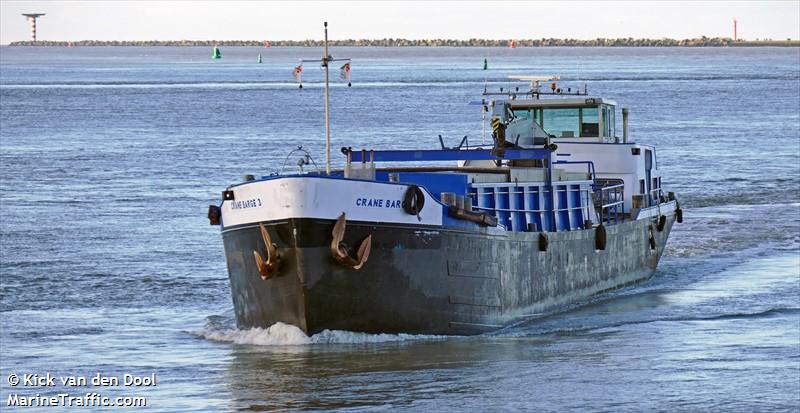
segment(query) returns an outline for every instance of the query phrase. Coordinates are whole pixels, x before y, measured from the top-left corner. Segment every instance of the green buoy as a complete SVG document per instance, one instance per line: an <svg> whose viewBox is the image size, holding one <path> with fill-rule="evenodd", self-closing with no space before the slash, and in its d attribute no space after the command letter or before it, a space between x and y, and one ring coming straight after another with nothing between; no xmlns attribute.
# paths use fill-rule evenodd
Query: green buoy
<svg viewBox="0 0 800 413"><path fill-rule="evenodd" d="M260 64L262 63L262 55L260 54L259 53L257 62Z"/></svg>
<svg viewBox="0 0 800 413"><path fill-rule="evenodd" d="M484 59L483 70L488 70L488 60L486 58Z"/></svg>
<svg viewBox="0 0 800 413"><path fill-rule="evenodd" d="M212 59L220 59L221 57L221 53L218 47L216 46L215 46L212 53Z"/></svg>

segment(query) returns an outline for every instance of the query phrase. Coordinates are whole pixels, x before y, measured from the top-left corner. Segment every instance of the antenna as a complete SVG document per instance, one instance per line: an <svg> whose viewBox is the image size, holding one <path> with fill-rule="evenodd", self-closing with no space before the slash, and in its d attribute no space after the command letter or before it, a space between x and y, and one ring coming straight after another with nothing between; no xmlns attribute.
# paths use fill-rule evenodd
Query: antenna
<svg viewBox="0 0 800 413"><path fill-rule="evenodd" d="M328 31L327 29L328 23L324 21L324 56L319 60L301 59L301 65L305 62L321 62L321 66L324 68L324 95L325 117L326 141L326 174L330 175L331 171L330 162L331 157L330 150L330 127L329 90L329 62L342 61L347 62L345 66L348 73L348 81L349 79L349 64L351 59L347 58L341 59L334 59L329 55L328 48ZM299 73L296 67L295 74ZM302 82L300 86L302 89Z"/></svg>
<svg viewBox="0 0 800 413"><path fill-rule="evenodd" d="M515 75L511 75L507 77L512 80L525 81L530 82L530 91L538 93L540 89L540 82L556 81L560 81L560 76L533 76Z"/></svg>
<svg viewBox="0 0 800 413"><path fill-rule="evenodd" d="M576 87L574 92L571 87L563 88L558 87L557 82L561 80L561 76L534 76L512 75L508 79L519 81L525 81L530 82L530 90L526 91L520 90L520 87L510 88L506 91L501 86L498 92L489 92L484 89L483 96L492 96L496 95L509 97L513 100L520 96L529 96L534 99L538 99L542 96L561 96L572 95L577 96L586 95L587 91L585 85L583 91ZM541 82L552 82L549 86L549 90L541 91Z"/></svg>

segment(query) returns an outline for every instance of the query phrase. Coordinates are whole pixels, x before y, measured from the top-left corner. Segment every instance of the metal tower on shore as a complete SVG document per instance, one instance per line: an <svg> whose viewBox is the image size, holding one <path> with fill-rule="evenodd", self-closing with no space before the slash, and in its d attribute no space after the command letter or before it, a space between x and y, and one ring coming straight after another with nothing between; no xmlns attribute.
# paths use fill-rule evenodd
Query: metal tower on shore
<svg viewBox="0 0 800 413"><path fill-rule="evenodd" d="M21 15L25 16L30 23L31 31L31 38L34 43L37 39L36 34L36 22L37 18L38 18L45 15L44 13L24 13Z"/></svg>

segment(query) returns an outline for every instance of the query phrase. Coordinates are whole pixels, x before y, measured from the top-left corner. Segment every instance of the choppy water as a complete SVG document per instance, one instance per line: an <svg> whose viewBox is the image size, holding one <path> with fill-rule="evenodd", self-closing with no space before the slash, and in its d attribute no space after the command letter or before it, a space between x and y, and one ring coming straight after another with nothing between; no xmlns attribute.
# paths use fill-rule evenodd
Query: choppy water
<svg viewBox="0 0 800 413"><path fill-rule="evenodd" d="M611 411L671 410L798 411L800 402L800 49L585 49L581 48L501 49L334 49L332 55L353 57L353 88L338 84L333 93L333 147L416 147L435 144L439 133L455 142L465 134L480 140L479 113L464 103L478 96L485 81L498 82L509 74L559 74L632 108L630 129L635 141L656 145L666 187L680 194L686 223L676 226L656 276L651 281L604 296L575 309L478 337L376 335L331 331L308 337L287 324L249 331L235 330L221 238L205 217L207 204L217 202L221 189L244 174L279 170L289 149L300 144L324 158L321 72L307 64L303 91L290 81L297 58L321 56L320 49L224 48L222 61L211 62L209 49L190 48L0 48L0 234L2 238L0 331L0 403L5 411L8 394L101 393L105 395L146 395L150 411L237 411L278 409L560 411L567 409ZM155 387L85 388L10 387L8 374L49 373L56 375L158 374ZM485 56L491 70L480 71ZM259 52L265 64L255 64Z"/></svg>

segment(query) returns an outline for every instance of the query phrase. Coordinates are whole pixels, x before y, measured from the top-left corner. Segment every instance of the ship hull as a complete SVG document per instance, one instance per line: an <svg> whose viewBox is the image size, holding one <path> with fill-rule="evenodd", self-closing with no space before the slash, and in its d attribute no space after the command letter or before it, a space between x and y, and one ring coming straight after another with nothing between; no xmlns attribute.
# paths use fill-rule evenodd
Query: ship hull
<svg viewBox="0 0 800 413"><path fill-rule="evenodd" d="M309 334L328 329L382 333L475 334L497 329L533 314L547 313L581 301L599 293L647 279L655 271L676 216L669 214L660 232L654 219L634 220L606 227L605 250L596 250L595 229L547 233L546 251L541 251L539 232L513 232L493 233L487 230L453 230L432 226L389 225L366 222L348 221L344 242L356 246L368 236L372 235L372 249L367 263L359 271L344 267L333 260L330 248L334 220L298 218L263 223L282 258L277 276L265 280L260 276L253 255L254 250L264 253L264 245L258 223L227 228L222 232L237 323L240 328L267 327L279 321L296 325Z"/></svg>

